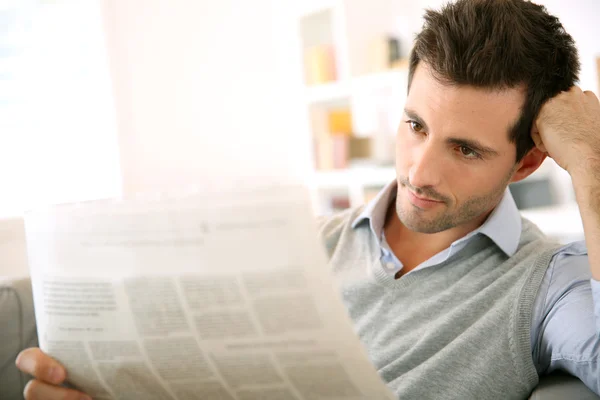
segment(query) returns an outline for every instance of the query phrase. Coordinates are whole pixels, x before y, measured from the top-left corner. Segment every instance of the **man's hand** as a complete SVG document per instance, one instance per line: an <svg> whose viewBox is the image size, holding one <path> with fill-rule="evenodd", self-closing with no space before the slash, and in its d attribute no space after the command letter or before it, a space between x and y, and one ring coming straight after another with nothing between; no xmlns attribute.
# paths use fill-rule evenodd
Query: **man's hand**
<svg viewBox="0 0 600 400"><path fill-rule="evenodd" d="M66 380L66 372L63 366L55 360L41 351L39 348L29 348L21 352L16 359L16 366L23 372L32 375L35 379L30 381L25 388L24 393L25 400L91 400L90 397L80 392L59 386Z"/></svg>
<svg viewBox="0 0 600 400"><path fill-rule="evenodd" d="M580 174L597 173L600 169L600 102L593 92L589 91L583 92L577 85L567 92L563 92L546 102L540 111L532 129L532 138L537 147L556 161L558 165L569 172L574 179Z"/></svg>

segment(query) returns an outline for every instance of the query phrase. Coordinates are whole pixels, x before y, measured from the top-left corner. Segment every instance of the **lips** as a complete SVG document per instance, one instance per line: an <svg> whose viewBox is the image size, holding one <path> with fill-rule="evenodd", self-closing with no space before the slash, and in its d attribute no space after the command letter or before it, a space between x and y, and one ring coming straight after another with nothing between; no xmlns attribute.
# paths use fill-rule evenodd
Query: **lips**
<svg viewBox="0 0 600 400"><path fill-rule="evenodd" d="M413 192L411 190L411 195L418 199L422 201L427 201L432 202L441 203L441 201L427 198L422 197L417 195Z"/></svg>
<svg viewBox="0 0 600 400"><path fill-rule="evenodd" d="M443 203L442 201L434 200L429 199L417 196L412 191L408 190L408 199L413 206L417 208L422 210L426 210L433 209L439 206Z"/></svg>

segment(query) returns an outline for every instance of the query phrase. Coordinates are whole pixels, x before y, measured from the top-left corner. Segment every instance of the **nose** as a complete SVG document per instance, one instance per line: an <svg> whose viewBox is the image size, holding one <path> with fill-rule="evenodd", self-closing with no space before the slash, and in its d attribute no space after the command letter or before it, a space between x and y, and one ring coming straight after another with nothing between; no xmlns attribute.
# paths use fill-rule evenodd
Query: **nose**
<svg viewBox="0 0 600 400"><path fill-rule="evenodd" d="M409 181L411 185L418 188L431 187L436 187L440 182L442 171L442 158L438 151L434 148L434 143L428 141L417 148L413 153L413 157L412 164L409 170Z"/></svg>

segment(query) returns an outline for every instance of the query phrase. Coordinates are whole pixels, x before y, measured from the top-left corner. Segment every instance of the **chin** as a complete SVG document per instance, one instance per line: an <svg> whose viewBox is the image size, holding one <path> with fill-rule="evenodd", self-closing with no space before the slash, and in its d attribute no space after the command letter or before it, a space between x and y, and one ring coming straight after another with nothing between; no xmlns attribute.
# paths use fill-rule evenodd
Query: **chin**
<svg viewBox="0 0 600 400"><path fill-rule="evenodd" d="M452 222L451 218L444 215L431 218L424 218L421 213L413 209L411 211L412 205L411 208L396 207L396 214L403 225L410 230L414 232L428 234L432 234L441 232L455 227Z"/></svg>
<svg viewBox="0 0 600 400"><path fill-rule="evenodd" d="M437 221L413 221L407 220L409 221L405 221L401 220L404 226L410 230L417 233L429 234L433 234L441 232L452 228L452 226L444 226L437 223Z"/></svg>

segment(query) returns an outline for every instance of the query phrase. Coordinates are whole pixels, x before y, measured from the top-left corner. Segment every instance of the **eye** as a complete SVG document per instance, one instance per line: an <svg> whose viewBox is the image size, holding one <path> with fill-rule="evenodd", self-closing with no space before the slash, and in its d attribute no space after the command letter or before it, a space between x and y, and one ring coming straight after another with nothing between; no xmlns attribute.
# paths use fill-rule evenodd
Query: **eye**
<svg viewBox="0 0 600 400"><path fill-rule="evenodd" d="M417 122L412 120L409 120L405 122L408 123L412 131L417 132L422 132L423 128L423 126Z"/></svg>
<svg viewBox="0 0 600 400"><path fill-rule="evenodd" d="M473 159L477 158L481 158L481 156L476 152L467 146L463 146L465 145L459 147L459 150L462 156L465 156L463 157Z"/></svg>

